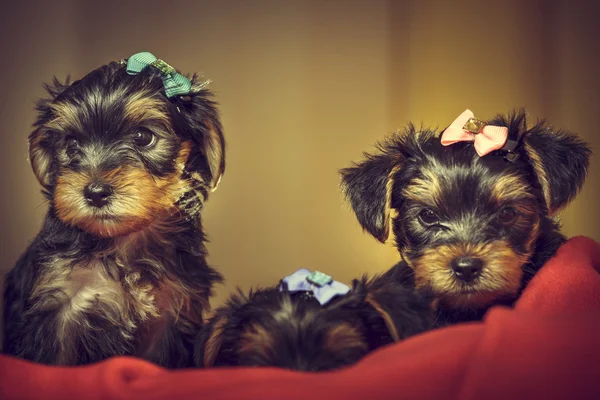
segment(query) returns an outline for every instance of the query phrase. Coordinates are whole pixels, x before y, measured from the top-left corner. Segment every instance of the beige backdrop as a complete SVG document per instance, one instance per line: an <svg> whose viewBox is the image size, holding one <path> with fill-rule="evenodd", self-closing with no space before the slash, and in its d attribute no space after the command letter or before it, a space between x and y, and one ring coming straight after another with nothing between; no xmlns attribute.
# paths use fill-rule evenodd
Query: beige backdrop
<svg viewBox="0 0 600 400"><path fill-rule="evenodd" d="M383 271L398 259L395 250L362 233L352 213L344 206L338 188L337 170L356 159L376 141L411 120L436 126L446 124L468 107L483 119L516 106L526 106L533 116L547 116L553 124L578 132L597 149L600 103L598 1L542 1L505 0L492 2L470 1L154 1L1 1L0 20L0 89L1 214L0 271L8 270L38 230L46 208L27 160L27 138L34 116L32 102L43 93L41 83L70 73L77 78L99 65L148 50L186 72L197 71L211 79L221 107L228 146L227 170L223 181L207 205L203 218L211 240L209 261L227 277L227 284L219 289L213 304L219 304L233 288L269 285L301 266L329 271L338 280L347 281L361 273ZM600 241L599 211L600 167L594 161L586 187L576 201L563 213L565 234L584 234Z"/></svg>

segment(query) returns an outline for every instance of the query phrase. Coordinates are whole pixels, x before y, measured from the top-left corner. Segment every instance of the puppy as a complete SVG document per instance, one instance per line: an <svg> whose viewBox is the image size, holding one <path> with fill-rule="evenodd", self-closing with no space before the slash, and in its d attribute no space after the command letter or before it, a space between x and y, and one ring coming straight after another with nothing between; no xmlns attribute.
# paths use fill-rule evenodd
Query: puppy
<svg viewBox="0 0 600 400"><path fill-rule="evenodd" d="M411 125L378 144L378 152L365 155L365 159L341 171L342 189L362 228L383 243L387 241L390 229L402 260L386 274L388 278L430 293L437 299L441 324L480 319L490 306L497 304L511 305L532 277L566 240L560 232L557 215L576 195L584 183L591 153L587 145L573 134L563 130L554 130L541 121L528 126L524 110L515 111L506 116L500 115L486 122L476 119L468 109L452 123L441 135L433 130L418 130Z"/></svg>
<svg viewBox="0 0 600 400"><path fill-rule="evenodd" d="M338 282L322 283L321 287L314 287L307 270L300 270L282 281L279 286L251 291L247 295L241 292L232 295L225 305L217 309L215 313L198 336L195 354L196 367L228 366L269 366L306 371L321 371L339 368L355 363L372 350L422 332L431 328L434 316L430 299L409 288L378 276L372 279L363 278L354 280L352 289Z"/></svg>
<svg viewBox="0 0 600 400"><path fill-rule="evenodd" d="M72 84L55 82L47 87L48 97L39 101L37 108L38 116L29 139L30 163L50 206L41 230L6 278L3 352L40 363L68 365L91 363L116 355L134 355L167 367L189 366L192 359L192 335L201 327L213 285L222 280L221 275L207 264L205 242L200 216L202 207L210 192L216 188L225 167L225 143L217 109L205 82L180 75L172 67L148 53L138 53L131 58L99 67Z"/></svg>

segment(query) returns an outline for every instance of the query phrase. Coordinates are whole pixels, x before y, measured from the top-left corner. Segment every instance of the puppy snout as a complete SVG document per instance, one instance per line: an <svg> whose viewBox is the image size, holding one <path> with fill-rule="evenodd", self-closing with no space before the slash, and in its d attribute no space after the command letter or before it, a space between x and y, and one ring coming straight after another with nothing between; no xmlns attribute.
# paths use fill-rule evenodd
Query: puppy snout
<svg viewBox="0 0 600 400"><path fill-rule="evenodd" d="M84 188L84 196L89 204L94 207L101 208L108 204L113 193L113 190L111 186L105 183L101 182L92 182Z"/></svg>
<svg viewBox="0 0 600 400"><path fill-rule="evenodd" d="M477 278L481 274L484 264L482 260L478 258L469 256L456 257L452 262L451 267L453 272L456 277L462 281L466 282L470 282Z"/></svg>

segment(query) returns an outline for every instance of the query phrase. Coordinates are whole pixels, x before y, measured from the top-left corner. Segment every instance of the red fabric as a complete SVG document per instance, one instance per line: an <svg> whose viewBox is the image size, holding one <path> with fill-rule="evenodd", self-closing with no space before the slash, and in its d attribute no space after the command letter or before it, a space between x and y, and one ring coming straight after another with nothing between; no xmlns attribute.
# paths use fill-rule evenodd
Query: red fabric
<svg viewBox="0 0 600 400"><path fill-rule="evenodd" d="M600 244L584 237L576 237L568 241L534 278L513 310L501 307L493 308L482 322L459 325L429 332L374 352L353 367L326 373L304 373L268 368L252 368L169 371L143 361L127 357L118 357L89 366L74 368L42 366L0 355L0 399L215 399L364 399L368 398L519 399L600 399L600 275Z"/></svg>

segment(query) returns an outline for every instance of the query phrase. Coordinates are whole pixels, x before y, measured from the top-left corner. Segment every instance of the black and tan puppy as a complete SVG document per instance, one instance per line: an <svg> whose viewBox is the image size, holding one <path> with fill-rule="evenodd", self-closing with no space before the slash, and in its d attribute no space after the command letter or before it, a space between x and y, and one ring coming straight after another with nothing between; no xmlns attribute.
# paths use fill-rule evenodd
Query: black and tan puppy
<svg viewBox="0 0 600 400"><path fill-rule="evenodd" d="M416 287L423 292L431 292L439 301L441 324L480 318L492 304L512 304L527 283L566 239L560 232L556 216L578 192L584 183L591 153L586 144L569 132L550 128L543 121L528 126L525 111L516 111L507 116L498 116L486 122L478 120L467 110L441 135L433 130L417 130L411 125L379 144L376 154L366 154L365 160L341 171L343 189L362 227L381 242L385 242L391 230L402 261L387 273L388 278Z"/></svg>
<svg viewBox="0 0 600 400"><path fill-rule="evenodd" d="M40 232L7 276L5 298L3 352L41 363L73 365L98 361L114 355L135 355L168 367L188 366L192 360L191 338L202 324L213 285L223 279L205 260L206 251L200 213L209 192L215 189L225 167L225 143L217 109L204 82L178 74L172 67L148 53L138 53L129 59L104 65L72 84L55 82L47 87L49 96L38 103L35 129L29 137L31 165L50 206Z"/></svg>
<svg viewBox="0 0 600 400"><path fill-rule="evenodd" d="M324 371L353 364L375 349L430 329L433 324L434 313L431 307L431 299L420 295L414 290L378 276L373 279L362 278L353 282L353 286L327 302L310 290L300 290L288 287L285 280L277 287L255 290L247 295L241 292L232 296L223 307L218 308L198 337L195 354L197 367L232 366L268 366L307 371ZM345 286L334 281L337 286Z"/></svg>

